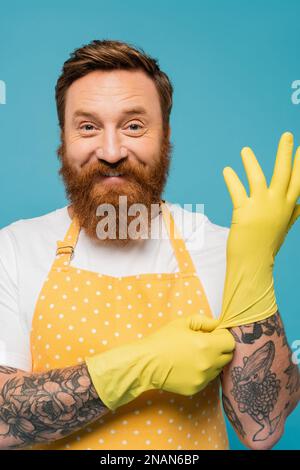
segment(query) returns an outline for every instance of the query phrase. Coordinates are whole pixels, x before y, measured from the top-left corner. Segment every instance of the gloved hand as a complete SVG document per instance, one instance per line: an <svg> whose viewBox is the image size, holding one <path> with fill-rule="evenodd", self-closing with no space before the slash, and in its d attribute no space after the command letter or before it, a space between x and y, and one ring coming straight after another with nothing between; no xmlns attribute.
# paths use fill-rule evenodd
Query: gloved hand
<svg viewBox="0 0 300 470"><path fill-rule="evenodd" d="M85 359L93 384L100 398L106 406L112 410L131 401L147 390L159 389L184 395L193 395L202 389L219 374L224 366L231 361L235 342L232 335L226 330L211 331L217 326L218 321L199 314L195 314L184 318L179 318L170 322L155 332L146 337Z"/></svg>
<svg viewBox="0 0 300 470"><path fill-rule="evenodd" d="M293 134L286 132L281 137L278 148L273 176L269 187L267 187L265 177L258 162L250 148L244 148L241 153L250 188L249 198L244 187L235 172L229 167L224 168L223 173L233 204L233 210L232 221L227 243L227 265L222 307L219 328L227 328L251 323L265 319L275 313L278 309L274 292L273 271L274 259L287 233L292 225L300 214L300 205L295 204L300 194L300 146L297 150L292 169L293 139Z"/></svg>

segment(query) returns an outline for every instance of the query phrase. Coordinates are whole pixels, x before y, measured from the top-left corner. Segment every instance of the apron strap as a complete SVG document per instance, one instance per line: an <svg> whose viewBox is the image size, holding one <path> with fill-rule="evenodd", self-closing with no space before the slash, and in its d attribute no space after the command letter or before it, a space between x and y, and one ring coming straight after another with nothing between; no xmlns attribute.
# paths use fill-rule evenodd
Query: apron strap
<svg viewBox="0 0 300 470"><path fill-rule="evenodd" d="M193 261L187 249L184 241L176 225L173 217L164 200L161 200L161 209L164 221L174 252L179 268L179 272L197 275ZM56 257L53 266L60 269L69 266L71 260L73 255L80 231L80 225L76 216L74 216L63 241L59 240L57 242Z"/></svg>
<svg viewBox="0 0 300 470"><path fill-rule="evenodd" d="M168 232L169 238L173 248L174 252L179 268L179 272L197 275L196 269L192 259L187 249L183 238L175 222L172 214L166 204L164 200L162 200L161 208L166 228Z"/></svg>
<svg viewBox="0 0 300 470"><path fill-rule="evenodd" d="M73 255L80 231L80 226L77 218L73 217L72 221L66 234L63 241L59 240L57 242L56 257L54 263L54 267L59 268L63 268L69 266L71 259Z"/></svg>

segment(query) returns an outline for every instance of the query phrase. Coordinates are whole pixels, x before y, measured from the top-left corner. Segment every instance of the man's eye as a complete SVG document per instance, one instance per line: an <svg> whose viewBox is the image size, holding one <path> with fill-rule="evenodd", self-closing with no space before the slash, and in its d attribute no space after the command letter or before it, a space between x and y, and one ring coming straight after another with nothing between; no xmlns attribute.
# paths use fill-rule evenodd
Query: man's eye
<svg viewBox="0 0 300 470"><path fill-rule="evenodd" d="M88 130L88 131L96 129L94 128L96 127L90 124L85 124L81 126L80 125L80 130Z"/></svg>
<svg viewBox="0 0 300 470"><path fill-rule="evenodd" d="M142 129L142 126L136 123L132 123L134 124L131 124L127 127L131 127L134 126L139 128L141 129L131 129L135 131Z"/></svg>

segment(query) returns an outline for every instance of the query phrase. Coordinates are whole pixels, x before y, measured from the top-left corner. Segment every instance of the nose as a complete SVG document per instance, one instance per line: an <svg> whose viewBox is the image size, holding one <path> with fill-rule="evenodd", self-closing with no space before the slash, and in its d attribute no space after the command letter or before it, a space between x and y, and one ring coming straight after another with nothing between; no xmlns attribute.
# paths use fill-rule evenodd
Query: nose
<svg viewBox="0 0 300 470"><path fill-rule="evenodd" d="M119 163L120 160L123 160L127 158L127 150L123 145L122 147L118 148L112 153L108 152L108 153L104 152L103 148L102 147L98 147L96 151L96 157L100 160L101 160L106 163L110 163L111 165Z"/></svg>
<svg viewBox="0 0 300 470"><path fill-rule="evenodd" d="M127 157L127 148L119 144L117 137L111 133L107 133L103 138L102 145L97 148L96 153L97 158L107 163L115 164Z"/></svg>

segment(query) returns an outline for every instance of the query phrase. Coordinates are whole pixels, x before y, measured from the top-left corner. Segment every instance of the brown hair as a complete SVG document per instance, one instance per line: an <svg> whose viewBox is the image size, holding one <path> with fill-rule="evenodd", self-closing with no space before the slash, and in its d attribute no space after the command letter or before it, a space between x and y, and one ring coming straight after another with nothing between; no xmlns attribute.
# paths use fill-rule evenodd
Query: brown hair
<svg viewBox="0 0 300 470"><path fill-rule="evenodd" d="M135 48L130 44L114 40L95 40L75 50L70 54L70 58L64 63L60 77L58 78L55 90L56 102L59 124L62 132L64 128L65 98L67 90L74 81L82 77L95 70L113 70L117 69L134 70L143 70L155 83L159 96L161 106L163 122L163 128L166 133L169 126L169 122L172 105L172 101L173 87L167 75L160 70L157 60L149 56L140 48Z"/></svg>

